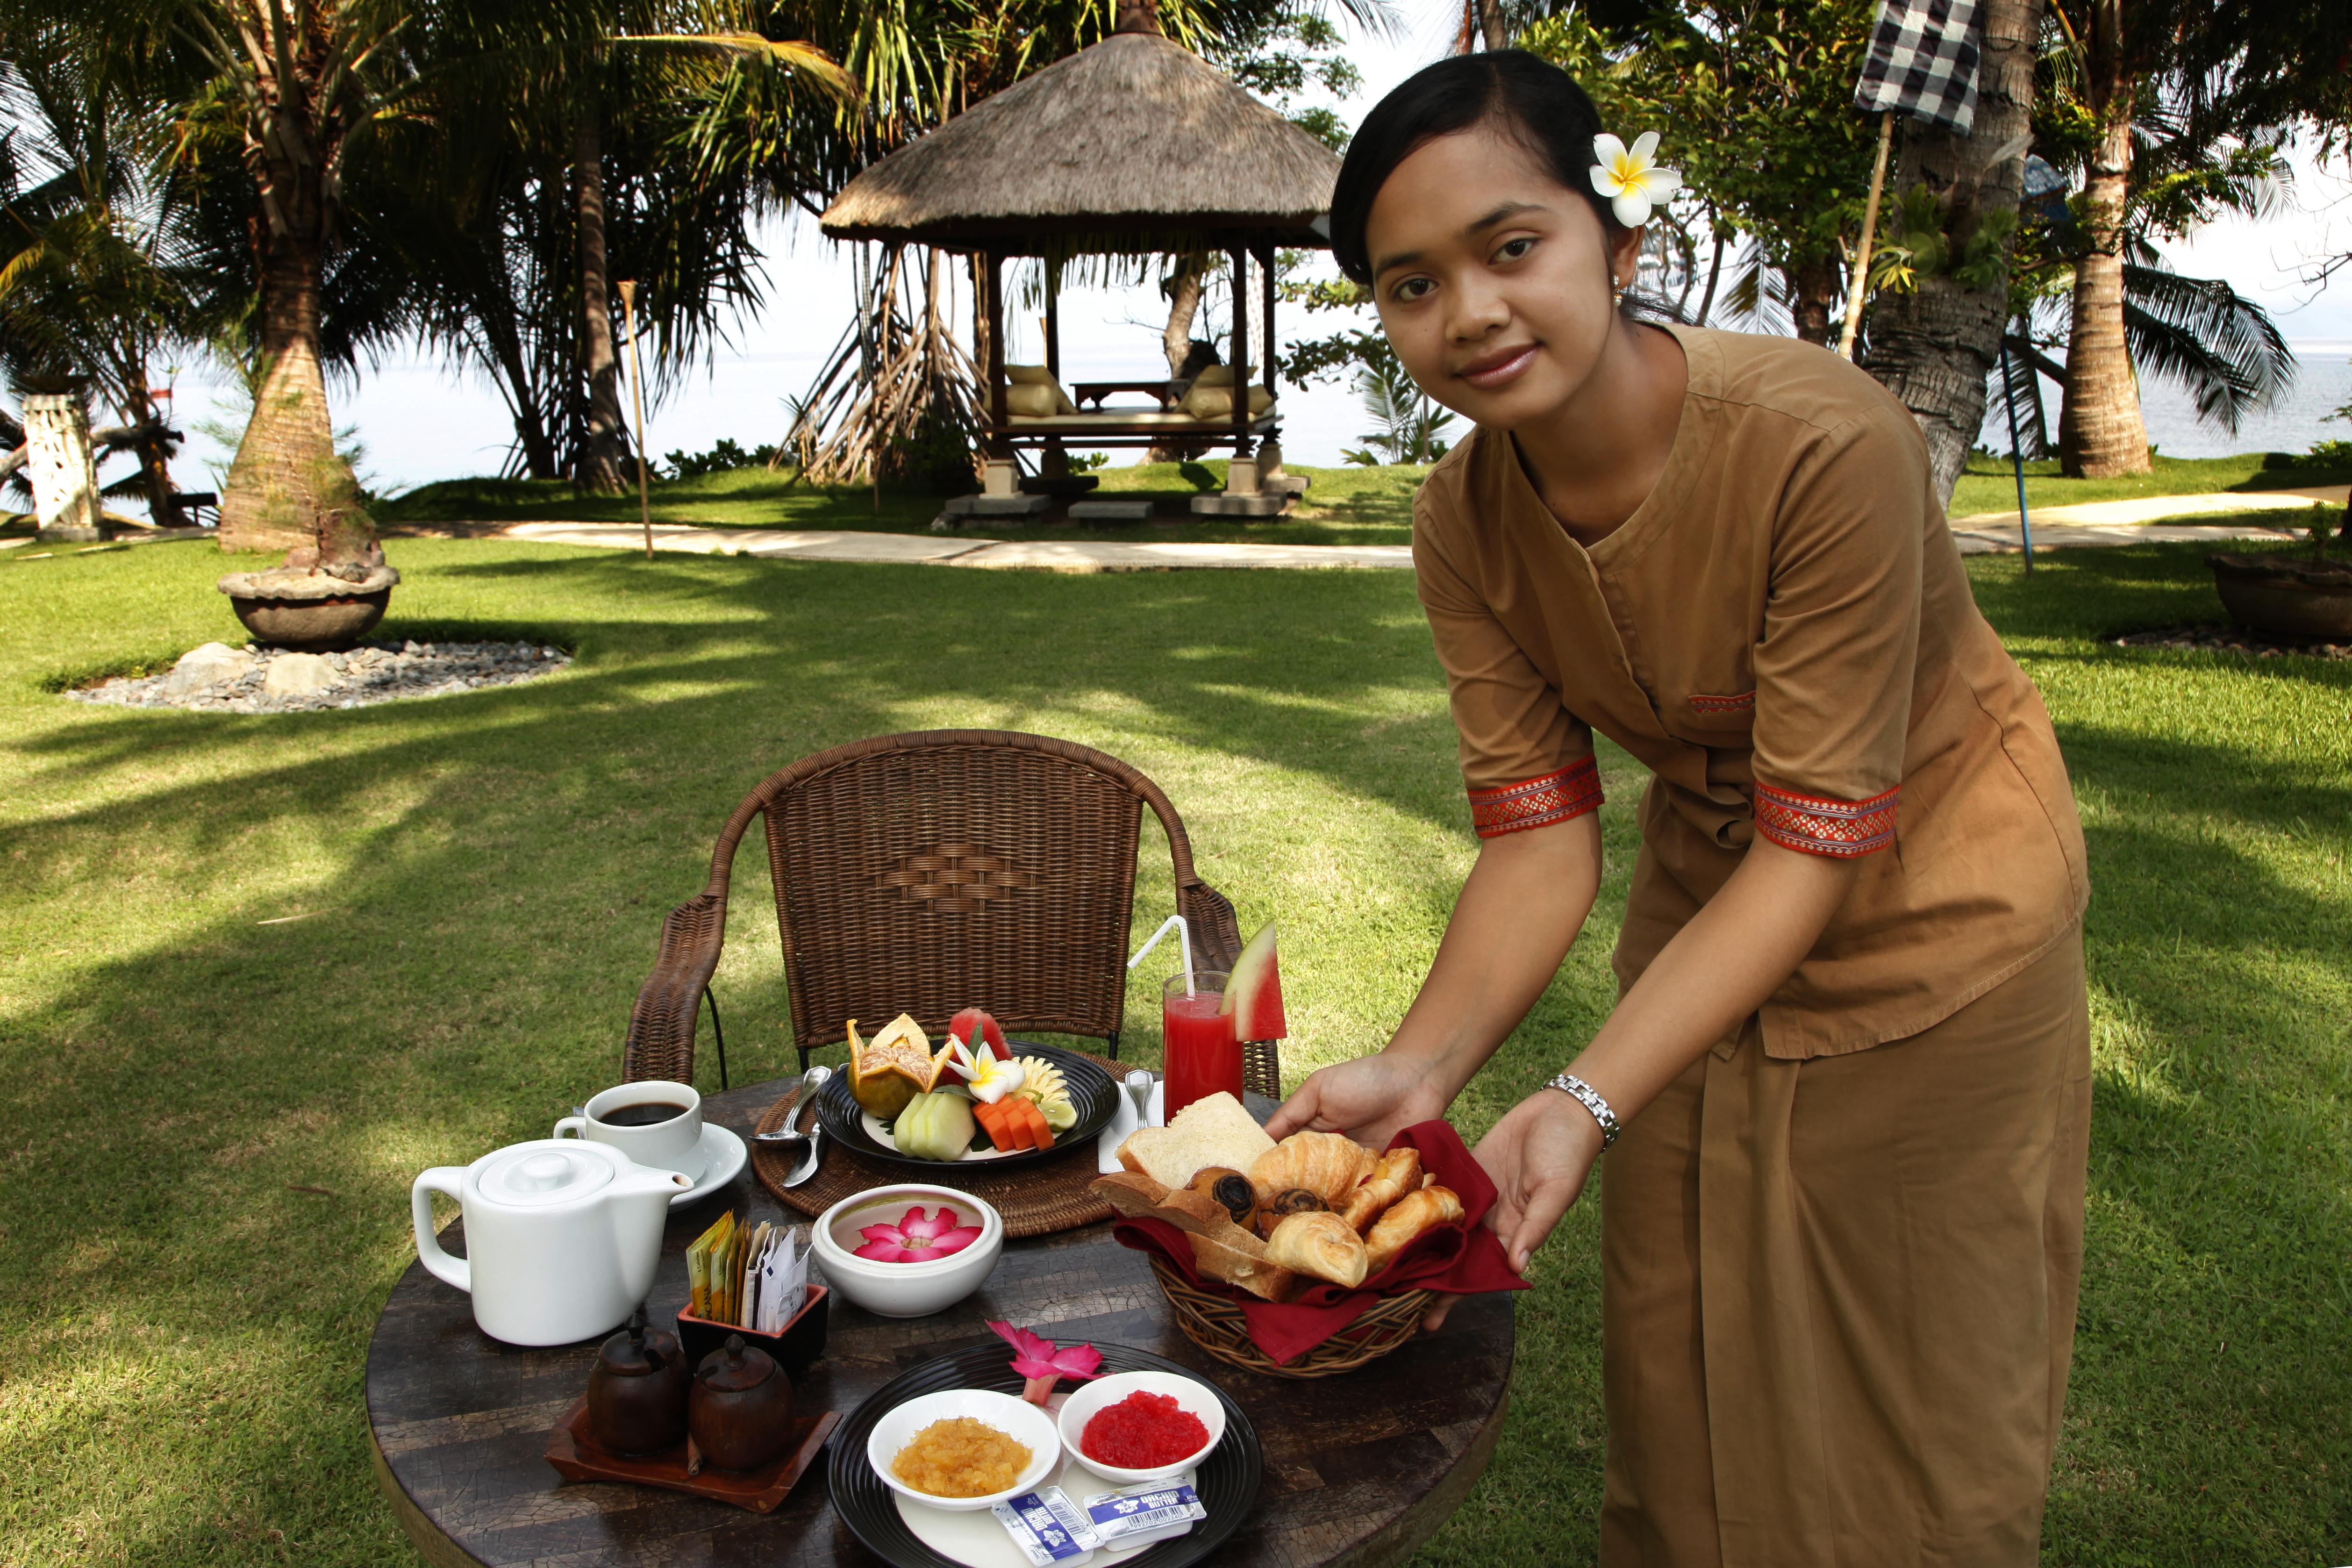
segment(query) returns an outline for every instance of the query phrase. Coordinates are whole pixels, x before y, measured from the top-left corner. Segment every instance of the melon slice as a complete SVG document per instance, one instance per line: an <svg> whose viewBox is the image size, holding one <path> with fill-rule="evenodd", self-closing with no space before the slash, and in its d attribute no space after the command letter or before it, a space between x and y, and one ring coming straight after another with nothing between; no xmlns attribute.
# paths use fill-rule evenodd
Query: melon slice
<svg viewBox="0 0 2352 1568"><path fill-rule="evenodd" d="M886 1122L894 1121L916 1095L935 1089L946 1064L947 1052L931 1053L927 1035L909 1015L901 1014L869 1041L858 1038L854 1019L848 1026L850 1090L862 1110Z"/></svg>
<svg viewBox="0 0 2352 1568"><path fill-rule="evenodd" d="M1248 942L1231 971L1220 1013L1234 1015L1235 1038L1244 1041L1274 1040L1286 1037L1287 1030L1276 951L1276 921L1269 921Z"/></svg>

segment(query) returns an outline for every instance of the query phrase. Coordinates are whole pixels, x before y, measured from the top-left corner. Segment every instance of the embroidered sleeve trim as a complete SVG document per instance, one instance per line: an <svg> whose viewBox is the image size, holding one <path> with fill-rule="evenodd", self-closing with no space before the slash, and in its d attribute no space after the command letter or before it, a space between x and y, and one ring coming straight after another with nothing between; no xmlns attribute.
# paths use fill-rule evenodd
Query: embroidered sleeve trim
<svg viewBox="0 0 2352 1568"><path fill-rule="evenodd" d="M1895 841L1900 785L1862 802L1844 802L1777 789L1759 781L1755 787L1754 807L1757 830L1787 848L1834 858L1857 858L1889 847Z"/></svg>
<svg viewBox="0 0 2352 1568"><path fill-rule="evenodd" d="M1567 766L1532 779L1496 788L1468 791L1475 831L1482 839L1552 825L1596 810L1604 801L1596 759L1589 755Z"/></svg>
<svg viewBox="0 0 2352 1568"><path fill-rule="evenodd" d="M1694 695L1688 700L1695 710L1703 713L1728 713L1753 710L1756 701L1756 692L1752 690L1744 693L1727 695Z"/></svg>

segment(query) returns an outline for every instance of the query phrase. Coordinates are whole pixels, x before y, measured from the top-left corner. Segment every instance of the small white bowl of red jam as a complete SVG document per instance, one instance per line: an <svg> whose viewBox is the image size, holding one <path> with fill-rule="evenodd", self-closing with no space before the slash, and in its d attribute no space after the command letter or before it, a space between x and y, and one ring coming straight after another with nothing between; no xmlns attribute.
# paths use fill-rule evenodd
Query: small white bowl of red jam
<svg viewBox="0 0 2352 1568"><path fill-rule="evenodd" d="M1057 1425L1064 1448L1087 1469L1119 1487L1171 1479L1199 1465L1224 1436L1224 1407L1213 1388L1197 1379L1155 1371L1113 1373L1081 1384L1063 1404Z"/></svg>

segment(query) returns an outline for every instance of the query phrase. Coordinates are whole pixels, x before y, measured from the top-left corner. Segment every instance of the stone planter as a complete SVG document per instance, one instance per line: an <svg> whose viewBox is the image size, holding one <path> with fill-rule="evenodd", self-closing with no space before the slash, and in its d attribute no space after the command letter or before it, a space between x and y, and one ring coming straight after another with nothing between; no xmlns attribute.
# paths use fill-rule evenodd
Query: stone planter
<svg viewBox="0 0 2352 1568"><path fill-rule="evenodd" d="M382 620L400 574L389 565L375 565L354 582L321 571L279 568L266 572L229 574L217 580L217 589L231 599L235 613L257 642L298 652L319 653L352 650Z"/></svg>
<svg viewBox="0 0 2352 1568"><path fill-rule="evenodd" d="M2337 642L2352 639L2352 564L2336 559L2320 562L2282 554L2217 554L2208 557L2222 603L2234 622L2246 629L2272 637Z"/></svg>

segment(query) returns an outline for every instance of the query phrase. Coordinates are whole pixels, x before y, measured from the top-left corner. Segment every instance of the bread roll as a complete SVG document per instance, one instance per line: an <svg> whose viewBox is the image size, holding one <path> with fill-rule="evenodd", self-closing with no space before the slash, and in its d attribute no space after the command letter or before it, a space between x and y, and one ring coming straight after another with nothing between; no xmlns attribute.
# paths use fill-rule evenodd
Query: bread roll
<svg viewBox="0 0 2352 1568"><path fill-rule="evenodd" d="M1366 1244L1339 1215L1325 1211L1294 1214L1279 1222L1266 1244L1267 1258L1276 1265L1352 1289L1367 1278L1369 1258Z"/></svg>
<svg viewBox="0 0 2352 1568"><path fill-rule="evenodd" d="M1133 1217L1150 1215L1167 1198L1170 1190L1147 1175L1130 1171L1100 1176L1090 1184L1089 1191L1108 1201L1121 1216Z"/></svg>
<svg viewBox="0 0 2352 1568"><path fill-rule="evenodd" d="M1199 1271L1275 1303L1286 1302L1295 1296L1303 1282L1297 1273L1275 1264L1264 1256L1264 1246L1254 1235L1234 1226L1231 1237L1197 1234L1188 1237ZM1256 1257L1234 1244L1236 1240L1258 1250Z"/></svg>
<svg viewBox="0 0 2352 1568"><path fill-rule="evenodd" d="M1258 1204L1255 1189L1244 1173L1229 1167L1211 1166L1197 1172L1189 1184L1192 1190L1213 1199L1223 1206L1234 1223L1246 1228L1255 1224Z"/></svg>
<svg viewBox="0 0 2352 1568"><path fill-rule="evenodd" d="M1423 1175L1419 1151L1409 1145L1381 1154L1370 1177L1349 1195L1339 1213L1360 1235L1368 1233L1377 1217L1406 1194L1420 1189Z"/></svg>
<svg viewBox="0 0 2352 1568"><path fill-rule="evenodd" d="M1340 1209L1349 1194L1373 1171L1374 1153L1343 1134L1307 1131L1291 1134L1249 1166L1249 1177L1262 1206L1281 1193L1297 1188L1314 1193L1328 1209Z"/></svg>
<svg viewBox="0 0 2352 1568"><path fill-rule="evenodd" d="M1466 1213L1456 1194L1443 1185L1430 1185L1406 1194L1380 1216L1366 1239L1370 1274L1384 1270L1405 1246L1435 1226L1464 1219Z"/></svg>

